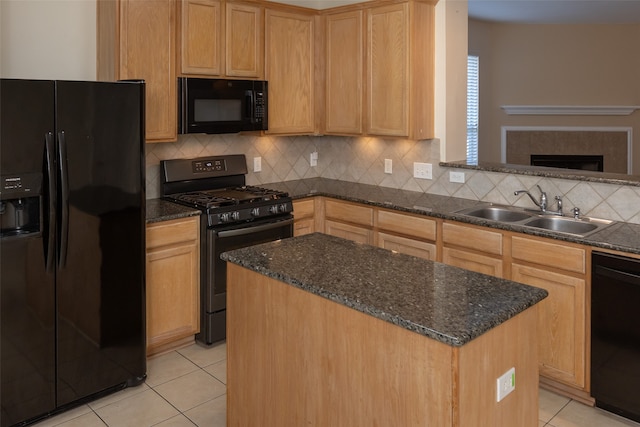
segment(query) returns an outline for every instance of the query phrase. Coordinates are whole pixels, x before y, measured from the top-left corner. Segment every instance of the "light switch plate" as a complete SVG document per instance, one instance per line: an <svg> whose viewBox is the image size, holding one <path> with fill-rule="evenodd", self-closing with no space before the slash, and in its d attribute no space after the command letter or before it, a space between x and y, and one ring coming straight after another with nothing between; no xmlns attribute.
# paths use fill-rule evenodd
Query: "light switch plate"
<svg viewBox="0 0 640 427"><path fill-rule="evenodd" d="M261 170L261 157L254 157L253 160L254 165L253 170L255 172L260 172Z"/></svg>
<svg viewBox="0 0 640 427"><path fill-rule="evenodd" d="M317 166L318 158L318 153L319 152L315 151L310 154L310 166L313 167Z"/></svg>
<svg viewBox="0 0 640 427"><path fill-rule="evenodd" d="M387 174L391 174L392 172L392 159L385 159L384 162L384 172Z"/></svg>

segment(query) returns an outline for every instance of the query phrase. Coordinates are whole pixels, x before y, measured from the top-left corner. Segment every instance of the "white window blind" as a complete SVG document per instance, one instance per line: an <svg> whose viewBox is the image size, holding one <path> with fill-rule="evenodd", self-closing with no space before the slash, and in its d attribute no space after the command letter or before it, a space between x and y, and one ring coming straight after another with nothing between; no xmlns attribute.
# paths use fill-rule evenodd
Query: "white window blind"
<svg viewBox="0 0 640 427"><path fill-rule="evenodd" d="M468 55L468 75L467 98L467 163L472 164L477 164L478 160L478 138L479 116L478 112L479 108L479 56Z"/></svg>

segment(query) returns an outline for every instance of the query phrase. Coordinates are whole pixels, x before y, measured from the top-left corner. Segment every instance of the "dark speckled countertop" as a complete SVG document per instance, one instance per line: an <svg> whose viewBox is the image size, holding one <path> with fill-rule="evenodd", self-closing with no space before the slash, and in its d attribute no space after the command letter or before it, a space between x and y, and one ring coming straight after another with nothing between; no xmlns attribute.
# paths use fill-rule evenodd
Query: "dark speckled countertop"
<svg viewBox="0 0 640 427"><path fill-rule="evenodd" d="M636 254L640 254L640 224L615 222L611 225L597 232L584 237L537 229L516 224L502 223L485 219L468 217L454 212L477 205L489 203L473 200L430 194L321 178L304 179L263 185L267 187L287 191L295 199L313 196L324 196L391 209L447 219L521 233L588 245L598 248L603 248Z"/></svg>
<svg viewBox="0 0 640 427"><path fill-rule="evenodd" d="M202 211L160 199L151 199L146 201L146 220L147 224L157 222L193 216L197 216L201 214Z"/></svg>
<svg viewBox="0 0 640 427"><path fill-rule="evenodd" d="M438 263L319 233L315 233L227 252L221 256L225 260L286 283L452 346L461 346L539 302L548 295L545 290Z"/></svg>
<svg viewBox="0 0 640 427"><path fill-rule="evenodd" d="M595 247L621 251L640 255L640 224L624 223L617 222L595 233L584 237L525 227L515 224L501 223L484 219L455 214L459 210L486 203L473 200L424 193L323 178L313 178L262 185L266 187L286 191L295 199L313 196L323 196L428 216L447 219L500 229L588 245ZM147 223L155 222L187 216L199 215L199 211L157 199L147 200Z"/></svg>

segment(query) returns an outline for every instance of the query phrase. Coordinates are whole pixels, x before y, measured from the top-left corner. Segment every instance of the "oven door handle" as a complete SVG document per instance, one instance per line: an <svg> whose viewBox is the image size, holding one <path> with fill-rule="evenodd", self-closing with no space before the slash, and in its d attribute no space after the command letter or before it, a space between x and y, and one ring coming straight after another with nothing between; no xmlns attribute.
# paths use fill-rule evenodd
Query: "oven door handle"
<svg viewBox="0 0 640 427"><path fill-rule="evenodd" d="M293 224L293 218L289 219L266 224L257 226L253 226L230 230L226 230L215 233L219 237L217 238L235 237L278 228L288 225Z"/></svg>

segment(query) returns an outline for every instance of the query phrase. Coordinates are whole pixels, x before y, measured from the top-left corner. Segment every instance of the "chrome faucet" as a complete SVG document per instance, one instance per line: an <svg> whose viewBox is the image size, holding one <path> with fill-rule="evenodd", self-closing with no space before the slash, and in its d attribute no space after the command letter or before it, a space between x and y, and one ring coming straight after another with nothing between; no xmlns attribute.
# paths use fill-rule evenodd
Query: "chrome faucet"
<svg viewBox="0 0 640 427"><path fill-rule="evenodd" d="M531 193L527 190L518 190L514 192L514 195L518 195L522 193L524 193L528 195L534 203L534 204L540 208L542 213L546 212L547 206L547 196L545 192L543 191L539 185L536 185L541 194L540 199L539 201L535 199Z"/></svg>

